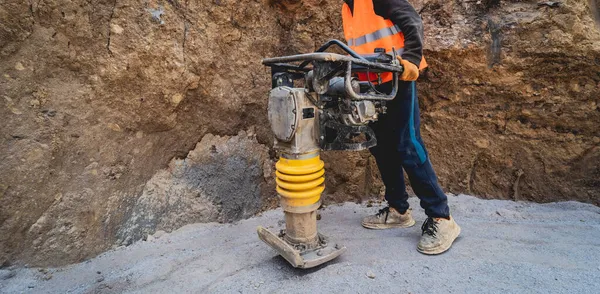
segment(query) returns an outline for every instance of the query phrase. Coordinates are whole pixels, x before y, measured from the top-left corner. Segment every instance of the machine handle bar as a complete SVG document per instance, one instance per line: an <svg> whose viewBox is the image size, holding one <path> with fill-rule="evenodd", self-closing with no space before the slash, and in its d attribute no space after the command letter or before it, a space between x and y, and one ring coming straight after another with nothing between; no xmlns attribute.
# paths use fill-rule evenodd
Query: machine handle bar
<svg viewBox="0 0 600 294"><path fill-rule="evenodd" d="M366 68L378 70L381 72L388 72L399 73L403 72L402 66L378 63L367 61L365 58L361 59L334 53L317 52L313 53L309 53L286 56L280 57L266 58L262 60L262 63L267 66L280 66L284 63L303 61L345 62L349 62L366 67ZM302 65L296 66L287 63L286 68L293 69L300 71L304 71Z"/></svg>
<svg viewBox="0 0 600 294"><path fill-rule="evenodd" d="M266 58L262 60L263 65L271 67L284 69L294 71L307 72L311 69L306 67L311 61L332 62L343 62L347 65L344 81L345 92L351 99L358 100L391 100L395 98L398 88L398 75L402 73L404 68L400 65L372 62L368 60L354 51L345 44L338 40L333 39L327 42L315 52L311 53L293 55L280 57ZM351 85L353 68L352 64L359 65L353 70L357 72L370 72L374 73L389 72L393 73L392 86L392 92L388 94L356 93ZM331 45L336 45L351 56L325 52ZM301 62L299 65L291 64L293 62ZM395 60L396 54L394 49L393 57Z"/></svg>
<svg viewBox="0 0 600 294"><path fill-rule="evenodd" d="M351 85L352 78L351 71L352 66L352 62L347 62L347 69L344 80L344 84L346 94L353 100L381 100L388 101L393 100L396 96L398 89L398 77L399 73L395 71L392 72L393 76L392 81L392 92L388 94L378 93L380 94L364 93L356 93Z"/></svg>

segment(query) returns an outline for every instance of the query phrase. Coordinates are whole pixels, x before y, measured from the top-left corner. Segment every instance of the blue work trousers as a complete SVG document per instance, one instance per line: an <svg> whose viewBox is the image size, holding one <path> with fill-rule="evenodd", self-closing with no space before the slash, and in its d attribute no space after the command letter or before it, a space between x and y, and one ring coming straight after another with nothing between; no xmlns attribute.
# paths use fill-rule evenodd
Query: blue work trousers
<svg viewBox="0 0 600 294"><path fill-rule="evenodd" d="M370 149L375 158L385 186L385 198L390 206L403 213L409 208L408 199L403 172L403 168L408 176L412 189L420 200L420 204L428 217L437 217L448 218L450 213L447 201L447 197L440 187L420 134L420 124L419 109L416 86L415 82L399 82L399 88L396 97L391 101L386 102L387 113L380 116L378 121L370 125L374 132L377 140L377 146ZM377 86L379 91L390 93L392 86L390 82Z"/></svg>

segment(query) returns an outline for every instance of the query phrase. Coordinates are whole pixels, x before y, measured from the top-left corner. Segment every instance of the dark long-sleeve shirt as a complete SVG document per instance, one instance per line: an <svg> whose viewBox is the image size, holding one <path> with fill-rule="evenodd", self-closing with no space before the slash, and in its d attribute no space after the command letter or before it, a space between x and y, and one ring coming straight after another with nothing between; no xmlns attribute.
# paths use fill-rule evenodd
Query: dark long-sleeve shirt
<svg viewBox="0 0 600 294"><path fill-rule="evenodd" d="M402 58L409 61L418 67L422 59L423 39L423 27L421 18L412 5L406 0L372 0L375 13L385 19L389 19L393 23L398 26L404 35L404 51L402 54ZM353 11L353 4L354 0L344 0Z"/></svg>

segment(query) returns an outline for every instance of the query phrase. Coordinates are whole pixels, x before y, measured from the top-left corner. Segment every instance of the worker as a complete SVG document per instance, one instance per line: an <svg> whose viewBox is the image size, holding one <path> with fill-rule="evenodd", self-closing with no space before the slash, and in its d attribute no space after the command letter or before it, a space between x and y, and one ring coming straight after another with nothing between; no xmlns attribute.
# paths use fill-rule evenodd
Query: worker
<svg viewBox="0 0 600 294"><path fill-rule="evenodd" d="M403 171L407 173L411 186L427 216L421 228L422 234L417 247L418 251L425 254L439 254L448 250L460 233L460 228L450 214L447 197L440 187L420 134L420 123L417 90L415 83L420 73L427 65L423 56L423 27L421 18L410 3L406 0L344 0L342 14L344 34L350 48L360 54L374 54L375 48L381 48L391 54L394 49L398 52L398 59L404 70L400 77L397 95L393 100L387 102L387 112L371 125L377 140L377 146L370 149L375 158L385 186L385 196L388 206L374 215L365 217L362 222L363 227L373 229L406 228L415 225L409 206ZM391 73L377 75L372 74L359 76L360 80L371 80L378 91L390 93L392 88Z"/></svg>

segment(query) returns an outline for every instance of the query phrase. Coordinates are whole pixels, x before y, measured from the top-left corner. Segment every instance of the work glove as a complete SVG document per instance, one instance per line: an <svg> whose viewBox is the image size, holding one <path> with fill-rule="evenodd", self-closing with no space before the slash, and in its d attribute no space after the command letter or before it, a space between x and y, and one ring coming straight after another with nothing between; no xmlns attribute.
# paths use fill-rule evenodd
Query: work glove
<svg viewBox="0 0 600 294"><path fill-rule="evenodd" d="M397 56L397 58L402 66L403 66L404 70L401 76L400 75L400 80L405 81L416 81L419 76L419 70L417 66L407 60L402 59L401 56Z"/></svg>

